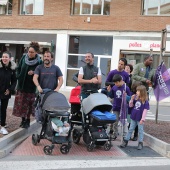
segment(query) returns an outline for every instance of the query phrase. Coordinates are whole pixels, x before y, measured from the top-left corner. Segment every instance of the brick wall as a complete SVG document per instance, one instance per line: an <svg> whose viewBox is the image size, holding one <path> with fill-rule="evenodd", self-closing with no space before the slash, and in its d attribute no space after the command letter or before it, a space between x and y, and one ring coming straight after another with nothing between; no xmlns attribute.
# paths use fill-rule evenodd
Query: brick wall
<svg viewBox="0 0 170 170"><path fill-rule="evenodd" d="M83 16L70 16L70 0L45 0L45 7L43 16L29 16L19 15L19 0L13 0L13 9L12 16L8 16L0 15L0 28L35 29L53 29L58 30L62 29L79 30L97 30L120 31L159 31L166 27L166 24L170 24L169 17L161 16L163 17L157 16L156 17L150 16L141 16L141 0L112 0L111 5L110 16L89 16L91 20L90 24L86 21L88 16L89 15Z"/></svg>

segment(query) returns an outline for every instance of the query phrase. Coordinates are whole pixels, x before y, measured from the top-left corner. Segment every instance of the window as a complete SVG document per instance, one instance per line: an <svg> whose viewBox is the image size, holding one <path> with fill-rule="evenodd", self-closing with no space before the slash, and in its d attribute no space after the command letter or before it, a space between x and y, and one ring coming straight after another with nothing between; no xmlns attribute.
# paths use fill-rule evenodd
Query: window
<svg viewBox="0 0 170 170"><path fill-rule="evenodd" d="M167 16L165 15L170 15L170 0L143 0L143 15L163 15Z"/></svg>
<svg viewBox="0 0 170 170"><path fill-rule="evenodd" d="M12 0L0 0L0 15L11 15L12 13Z"/></svg>
<svg viewBox="0 0 170 170"><path fill-rule="evenodd" d="M70 36L69 41L68 57L67 66L67 77L66 86L76 86L76 84L72 79L73 74L79 71L79 68L85 65L86 65L86 63L84 59L87 52L93 52L94 54L94 65L99 67L101 68L102 76L102 87L104 87L104 85L107 75L110 70L111 59L112 55L112 49L113 37L105 36L80 36L76 35L78 36Z"/></svg>
<svg viewBox="0 0 170 170"><path fill-rule="evenodd" d="M20 9L20 14L23 15L43 15L44 11L44 0L21 0Z"/></svg>
<svg viewBox="0 0 170 170"><path fill-rule="evenodd" d="M72 5L71 14L74 15L109 15L110 13L110 4L111 0L72 0Z"/></svg>

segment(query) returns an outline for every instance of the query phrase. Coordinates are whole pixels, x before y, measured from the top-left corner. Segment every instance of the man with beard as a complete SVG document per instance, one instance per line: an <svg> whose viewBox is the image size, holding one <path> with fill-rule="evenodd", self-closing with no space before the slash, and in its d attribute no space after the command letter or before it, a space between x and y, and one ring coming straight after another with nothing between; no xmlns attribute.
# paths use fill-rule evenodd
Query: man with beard
<svg viewBox="0 0 170 170"><path fill-rule="evenodd" d="M119 59L118 68L117 69L110 71L107 77L106 82L106 83L109 82L113 82L113 78L115 74L117 74L121 75L124 82L128 85L129 83L129 77L128 73L124 70L126 65L127 65L127 60L125 58L121 58Z"/></svg>
<svg viewBox="0 0 170 170"><path fill-rule="evenodd" d="M109 86L113 87L111 86L114 86L113 79L114 75L118 74L122 76L123 81L127 84L128 87L130 82L129 79L129 74L124 70L126 65L127 65L127 61L126 58L120 58L119 61L117 69L112 70L109 72L105 82L106 87L103 88L101 92L102 93L108 95L107 91L107 87Z"/></svg>
<svg viewBox="0 0 170 170"><path fill-rule="evenodd" d="M42 65L37 66L34 72L33 81L35 85L36 85L39 92L42 93L43 91L43 89L47 89L47 88L55 91L58 92L63 83L63 76L61 71L59 67L53 64L52 65L53 58L53 54L49 51L45 51L44 56L44 61Z"/></svg>
<svg viewBox="0 0 170 170"><path fill-rule="evenodd" d="M82 67L80 67L78 78L78 83L81 84L81 95L82 99L83 99L89 96L91 92L92 93L97 93L102 81L101 76L101 71L99 67L94 66L94 57L93 53L89 52L87 52L85 56L85 59L86 65Z"/></svg>

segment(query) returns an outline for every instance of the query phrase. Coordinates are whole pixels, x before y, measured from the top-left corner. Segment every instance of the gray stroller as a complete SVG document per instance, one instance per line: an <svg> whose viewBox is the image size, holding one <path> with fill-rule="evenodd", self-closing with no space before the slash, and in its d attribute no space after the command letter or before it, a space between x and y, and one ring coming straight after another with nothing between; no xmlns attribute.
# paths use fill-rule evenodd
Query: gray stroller
<svg viewBox="0 0 170 170"><path fill-rule="evenodd" d="M70 114L67 110L71 108L70 107L65 96L63 94L53 91L49 91L44 94L40 94L37 104L39 107L39 114L40 115L36 116L37 122L41 122L42 126L40 134L33 134L32 137L32 144L35 145L40 142L41 139L46 139L50 141L51 141L51 145L46 145L44 148L44 153L48 155L52 154L52 150L54 149L54 144L61 144L60 150L62 154L67 154L69 151L71 147L71 131L70 120L69 118Z"/></svg>
<svg viewBox="0 0 170 170"><path fill-rule="evenodd" d="M82 127L76 126L73 127L72 137L74 143L78 144L80 140L81 136L83 136L83 141L85 142L88 151L93 151L96 145L104 146L104 150L108 151L111 147L111 138L106 131L108 123L109 124L113 124L116 120L116 115L110 112L112 108L112 106L106 95L105 95L101 93L94 93L92 94L82 101L81 105L82 115Z"/></svg>

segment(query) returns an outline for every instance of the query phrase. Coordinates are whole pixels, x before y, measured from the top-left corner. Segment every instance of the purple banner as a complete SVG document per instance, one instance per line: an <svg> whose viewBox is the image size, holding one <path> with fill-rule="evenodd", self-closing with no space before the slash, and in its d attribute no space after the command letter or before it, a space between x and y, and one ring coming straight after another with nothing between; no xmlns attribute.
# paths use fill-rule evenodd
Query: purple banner
<svg viewBox="0 0 170 170"><path fill-rule="evenodd" d="M156 71L155 78L155 82L154 93L157 101L160 101L170 96L170 78L168 72L169 74L169 70L166 69L166 67L163 62L158 67Z"/></svg>

